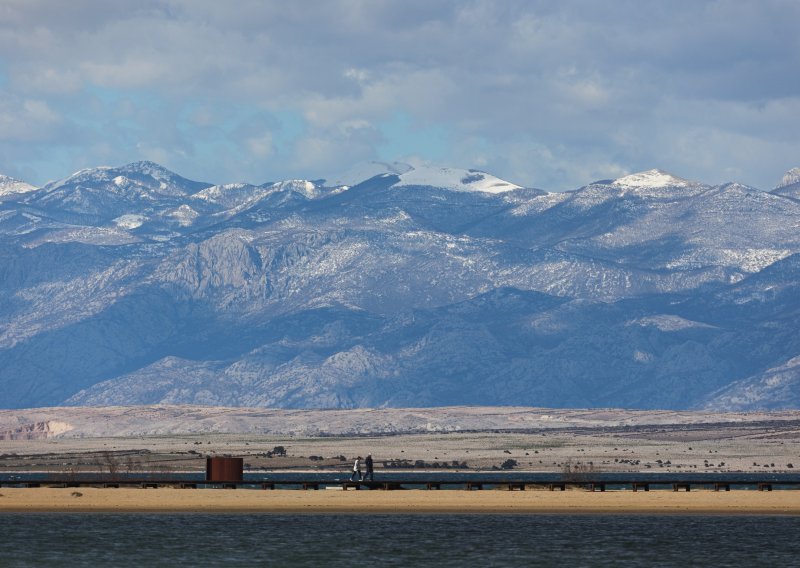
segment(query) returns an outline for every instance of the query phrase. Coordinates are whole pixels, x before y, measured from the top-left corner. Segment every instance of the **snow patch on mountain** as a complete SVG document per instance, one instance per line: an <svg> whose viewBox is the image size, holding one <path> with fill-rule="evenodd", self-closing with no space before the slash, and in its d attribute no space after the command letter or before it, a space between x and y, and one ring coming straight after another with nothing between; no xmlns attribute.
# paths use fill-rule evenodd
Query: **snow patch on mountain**
<svg viewBox="0 0 800 568"><path fill-rule="evenodd" d="M183 204L176 209L166 214L177 221L180 226L185 227L191 226L200 214L189 206L190 205Z"/></svg>
<svg viewBox="0 0 800 568"><path fill-rule="evenodd" d="M793 168L784 175L774 189L779 189L796 184L800 184L800 168Z"/></svg>
<svg viewBox="0 0 800 568"><path fill-rule="evenodd" d="M349 187L355 185L379 175L387 174L392 175L400 175L410 171L415 168L409 164L400 162L392 162L371 161L359 163L355 165L346 171L332 176L326 179L326 185L333 187L339 187L344 186Z"/></svg>
<svg viewBox="0 0 800 568"><path fill-rule="evenodd" d="M720 249L718 252L721 263L732 265L737 265L743 270L750 273L756 273L773 264L791 255L793 251L786 249L777 249L748 248L744 249Z"/></svg>
<svg viewBox="0 0 800 568"><path fill-rule="evenodd" d="M302 195L309 199L313 199L320 196L321 194L320 188L312 182L307 180L286 180L271 185L270 188L277 191L287 192L291 191Z"/></svg>
<svg viewBox="0 0 800 568"><path fill-rule="evenodd" d="M705 246L696 248L689 253L672 258L664 264L665 268L672 270L688 270L700 266L710 264L733 267L747 273L755 273L793 254L793 250L783 249L766 249L752 248L740 250L725 248L713 248Z"/></svg>
<svg viewBox="0 0 800 568"><path fill-rule="evenodd" d="M27 183L5 175L0 175L0 200L5 196L15 196L37 190L37 187Z"/></svg>
<svg viewBox="0 0 800 568"><path fill-rule="evenodd" d="M687 187L691 182L658 169L652 169L647 171L632 174L616 179L611 185L627 188L653 188L676 187Z"/></svg>
<svg viewBox="0 0 800 568"><path fill-rule="evenodd" d="M570 192L554 192L542 194L531 199L526 200L511 210L511 215L520 217L539 214L567 200L570 196Z"/></svg>
<svg viewBox="0 0 800 568"><path fill-rule="evenodd" d="M687 319L679 316L666 314L658 314L660 315L647 316L630 321L628 325L635 325L643 327L653 327L664 332L672 332L681 331L689 329L703 329L701 328L711 329L716 327L705 323Z"/></svg>
<svg viewBox="0 0 800 568"><path fill-rule="evenodd" d="M393 186L395 187L415 186L440 188L464 192L479 192L495 194L505 193L522 187L481 171L429 166L419 166L399 175L400 181Z"/></svg>
<svg viewBox="0 0 800 568"><path fill-rule="evenodd" d="M800 200L800 168L793 168L786 173L776 187L771 193L799 200Z"/></svg>
<svg viewBox="0 0 800 568"><path fill-rule="evenodd" d="M257 187L244 183L233 183L229 184L215 185L202 190L191 196L191 198L205 201L209 203L217 205L226 209L232 209L248 203L256 201L270 192L269 189Z"/></svg>
<svg viewBox="0 0 800 568"><path fill-rule="evenodd" d="M129 230L135 229L141 227L147 220L146 216L138 214L124 214L112 220L120 229Z"/></svg>
<svg viewBox="0 0 800 568"><path fill-rule="evenodd" d="M94 245L124 245L139 242L141 239L125 231L116 228L100 227L77 227L68 229L52 231L35 240L30 243L31 248L47 243L80 243Z"/></svg>

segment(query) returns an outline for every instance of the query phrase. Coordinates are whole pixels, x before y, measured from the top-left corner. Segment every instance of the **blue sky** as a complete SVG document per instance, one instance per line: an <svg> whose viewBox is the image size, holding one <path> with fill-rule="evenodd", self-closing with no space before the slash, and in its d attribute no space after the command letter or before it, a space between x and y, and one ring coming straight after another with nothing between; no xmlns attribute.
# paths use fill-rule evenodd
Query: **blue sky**
<svg viewBox="0 0 800 568"><path fill-rule="evenodd" d="M191 179L220 182L329 177L366 160L398 160L483 169L517 184L553 190L573 189L591 181L656 167L684 177L712 183L736 180L769 190L785 171L800 164L800 3L795 0L727 1L512 1L359 0L282 2L197 0L71 1L4 0L0 5L0 172L38 184L65 176L79 168L151 159Z"/></svg>

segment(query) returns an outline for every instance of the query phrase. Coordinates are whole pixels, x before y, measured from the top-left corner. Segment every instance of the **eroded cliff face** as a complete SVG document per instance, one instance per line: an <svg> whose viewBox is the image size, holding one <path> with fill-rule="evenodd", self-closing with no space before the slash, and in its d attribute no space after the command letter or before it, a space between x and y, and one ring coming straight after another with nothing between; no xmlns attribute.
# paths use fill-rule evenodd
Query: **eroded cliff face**
<svg viewBox="0 0 800 568"><path fill-rule="evenodd" d="M61 436L73 430L73 426L65 422L54 420L44 421L24 424L12 429L0 430L0 440L42 440Z"/></svg>

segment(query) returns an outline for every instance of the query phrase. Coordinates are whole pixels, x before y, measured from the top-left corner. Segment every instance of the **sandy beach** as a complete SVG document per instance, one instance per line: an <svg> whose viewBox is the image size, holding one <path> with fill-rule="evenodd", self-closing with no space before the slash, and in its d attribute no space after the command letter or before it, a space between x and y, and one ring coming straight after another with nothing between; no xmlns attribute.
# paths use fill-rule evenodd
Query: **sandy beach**
<svg viewBox="0 0 800 568"><path fill-rule="evenodd" d="M800 490L789 490L766 492L739 490L724 492L703 491L677 492L666 490L643 492L621 491L593 492L578 490L564 492L487 490L483 491L439 490L370 491L312 490L268 490L97 488L3 488L0 497L0 513L21 512L150 512L171 513L186 512L209 513L434 513L637 514L735 514L800 515Z"/></svg>

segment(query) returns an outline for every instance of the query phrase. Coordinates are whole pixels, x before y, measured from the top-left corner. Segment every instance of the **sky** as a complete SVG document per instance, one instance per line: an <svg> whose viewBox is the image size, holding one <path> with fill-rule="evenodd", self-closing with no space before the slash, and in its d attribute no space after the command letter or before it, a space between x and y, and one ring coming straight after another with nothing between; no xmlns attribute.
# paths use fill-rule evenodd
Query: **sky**
<svg viewBox="0 0 800 568"><path fill-rule="evenodd" d="M707 184L736 181L771 190L785 171L800 164L800 4L797 0L705 1L372 0L282 1L157 0L0 0L0 172L39 185L87 167L153 160L186 177L214 183L330 178L365 160L391 160L484 170L519 185L560 191L654 167Z"/></svg>

